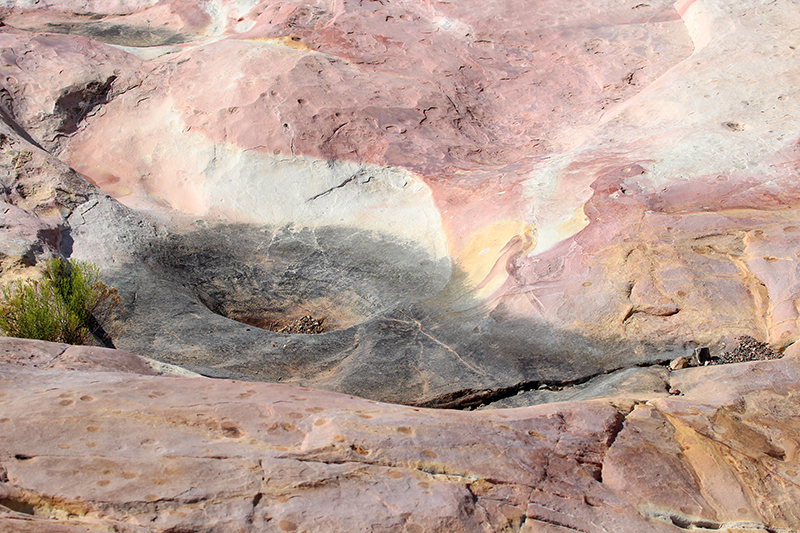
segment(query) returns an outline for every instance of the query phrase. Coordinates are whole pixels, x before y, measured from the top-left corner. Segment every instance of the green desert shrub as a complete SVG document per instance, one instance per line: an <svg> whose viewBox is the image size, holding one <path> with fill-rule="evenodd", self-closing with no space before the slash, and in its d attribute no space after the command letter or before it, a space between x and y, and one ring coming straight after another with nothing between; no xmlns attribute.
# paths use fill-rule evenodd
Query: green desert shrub
<svg viewBox="0 0 800 533"><path fill-rule="evenodd" d="M102 332L102 327L112 311L118 306L120 300L114 288L107 287L99 278L99 271L96 266L82 261L54 259L47 262L41 279L17 280L0 290L0 329L9 336L75 344L88 344L92 339L92 335Z"/></svg>

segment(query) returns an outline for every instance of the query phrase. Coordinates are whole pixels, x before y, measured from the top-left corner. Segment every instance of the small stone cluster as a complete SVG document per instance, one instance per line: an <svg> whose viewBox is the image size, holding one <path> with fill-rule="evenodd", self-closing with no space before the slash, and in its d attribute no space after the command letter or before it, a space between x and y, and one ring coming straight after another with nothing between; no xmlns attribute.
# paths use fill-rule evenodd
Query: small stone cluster
<svg viewBox="0 0 800 533"><path fill-rule="evenodd" d="M710 356L708 348L697 348L691 358L683 356L674 359L669 365L670 370L677 370L693 366L717 365L743 362L768 360L781 358L782 354L773 350L767 343L761 342L750 336L744 335L735 338L738 342L737 346L733 350L727 351L720 355Z"/></svg>
<svg viewBox="0 0 800 533"><path fill-rule="evenodd" d="M783 355L774 351L768 344L759 341L750 336L745 335L737 337L738 345L733 350L724 352L718 359L714 360L711 364L721 364L774 359L780 358Z"/></svg>
<svg viewBox="0 0 800 533"><path fill-rule="evenodd" d="M305 315L274 331L279 333L298 334L317 334L325 332L323 324L326 317L324 317L317 319L309 315Z"/></svg>

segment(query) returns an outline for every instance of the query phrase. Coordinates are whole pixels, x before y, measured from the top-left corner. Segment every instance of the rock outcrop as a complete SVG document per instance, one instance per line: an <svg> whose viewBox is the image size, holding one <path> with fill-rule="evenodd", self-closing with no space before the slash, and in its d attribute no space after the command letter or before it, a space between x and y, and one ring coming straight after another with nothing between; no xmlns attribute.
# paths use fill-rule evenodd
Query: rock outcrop
<svg viewBox="0 0 800 533"><path fill-rule="evenodd" d="M798 339L798 171L800 167L795 3L785 0L744 6L737 2L597 2L576 7L536 3L304 2L58 1L46 5L15 3L2 8L2 94L4 191L3 273L20 276L40 258L58 253L95 262L123 297L122 313L111 329L116 346L213 376L294 383L404 404L466 406L547 383L576 383L616 370L670 361L707 346L713 356L735 349L737 337L750 336L780 351ZM325 320L325 334L289 335L272 332L306 315Z"/></svg>
<svg viewBox="0 0 800 533"><path fill-rule="evenodd" d="M782 360L690 368L661 375L677 395L656 390L596 395L593 399L514 409L471 412L426 409L388 404L281 384L253 383L177 375L177 370L124 352L0 338L0 530L62 533L104 530L135 533L238 531L390 531L427 532L496 531L669 532L697 530L790 532L800 529L800 428L795 422L800 394L800 366L795 347Z"/></svg>
<svg viewBox="0 0 800 533"><path fill-rule="evenodd" d="M0 279L35 276L42 260L58 255L94 262L123 299L119 314L107 328L118 351L0 338L0 529L25 532L416 531L800 531L798 314L800 249L800 55L796 38L800 15L795 1L599 0L593 3L358 1L50 0L0 3ZM700 365L780 355L782 360Z"/></svg>

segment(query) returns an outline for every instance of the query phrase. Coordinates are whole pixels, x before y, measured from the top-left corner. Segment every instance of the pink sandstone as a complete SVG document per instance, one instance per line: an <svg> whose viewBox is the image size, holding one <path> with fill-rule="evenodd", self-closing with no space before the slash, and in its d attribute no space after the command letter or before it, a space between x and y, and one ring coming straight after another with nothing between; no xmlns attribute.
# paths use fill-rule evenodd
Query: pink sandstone
<svg viewBox="0 0 800 533"><path fill-rule="evenodd" d="M791 422L796 411L800 373L796 350L779 361L684 369L670 374L669 381L682 394L627 395L517 409L473 412L422 409L377 403L348 396L282 385L162 375L146 361L128 353L2 338L0 352L0 425L0 527L15 531L61 532L106 529L123 532L226 531L503 531L666 532L696 528L730 531L792 531L800 527L798 456L800 427Z"/></svg>
<svg viewBox="0 0 800 533"><path fill-rule="evenodd" d="M592 3L358 1L51 0L4 3L0 8L0 271L3 281L36 274L43 260L57 255L93 261L124 298L119 315L108 327L119 351L0 339L0 529L34 532L355 531L798 531L797 384L800 137L797 32L800 14L793 2L599 0ZM660 364L704 346L718 356L749 335L786 354L782 360L669 371ZM260 329L305 315L324 316L331 330L321 335L286 335ZM423 407L482 407L479 412L432 410Z"/></svg>
<svg viewBox="0 0 800 533"><path fill-rule="evenodd" d="M612 343L693 343L724 351L738 334L750 334L783 348L797 339L796 285L791 274L796 258L778 252L794 245L797 164L796 55L790 37L797 12L783 3L748 8L733 2L606 2L568 6L472 2L447 3L221 2L214 8L189 2L84 3L63 0L45 8L22 5L5 9L6 88L15 120L40 143L125 205L208 220L299 227L346 226L406 239L455 267L449 287L428 303L439 314L487 306L507 320L522 320ZM100 98L87 116L64 118L64 91L89 86ZM347 313L318 301L310 306L320 315ZM102 263L90 248L77 246L74 253Z"/></svg>

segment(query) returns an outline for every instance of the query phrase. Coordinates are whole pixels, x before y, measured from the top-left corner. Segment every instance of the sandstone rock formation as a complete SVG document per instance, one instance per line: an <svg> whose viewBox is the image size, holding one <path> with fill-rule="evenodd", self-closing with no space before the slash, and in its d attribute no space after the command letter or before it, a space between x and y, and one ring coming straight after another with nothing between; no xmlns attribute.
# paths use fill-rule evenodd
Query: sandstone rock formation
<svg viewBox="0 0 800 533"><path fill-rule="evenodd" d="M58 253L96 262L124 297L124 311L113 329L115 346L213 375L294 383L415 405L475 405L547 383L584 381L612 370L669 361L703 346L720 355L746 334L781 350L798 340L797 219L798 138L796 8L793 2L605 1L575 5L521 2L232 2L58 0L42 5L17 1L2 8L2 106L7 229L2 236L3 272L13 277L42 257ZM329 331L316 336L278 335L259 327L286 324L305 315L324 317Z"/></svg>
<svg viewBox="0 0 800 533"><path fill-rule="evenodd" d="M800 428L795 421L800 404L800 364L795 347L781 360L692 368L663 374L663 379L681 395L670 395L666 389L597 396L590 401L557 403L525 408L471 412L426 409L388 404L280 384L253 383L164 374L173 370L124 352L0 338L0 530L45 533L98 531L143 532L393 531L436 532L488 531L671 532L689 530L790 532L800 528Z"/></svg>
<svg viewBox="0 0 800 533"><path fill-rule="evenodd" d="M17 531L502 531L798 531L797 400L800 133L796 2L719 0L555 2L263 0L29 0L0 3L0 278L34 276L42 260L57 255L93 261L124 299L110 332L120 352L1 339L0 357L0 527ZM742 337L770 344L784 359L670 371L665 363L705 347L712 358L734 350ZM325 333L306 335L273 332L306 315L324 322ZM431 410L426 407L479 408L476 412Z"/></svg>

